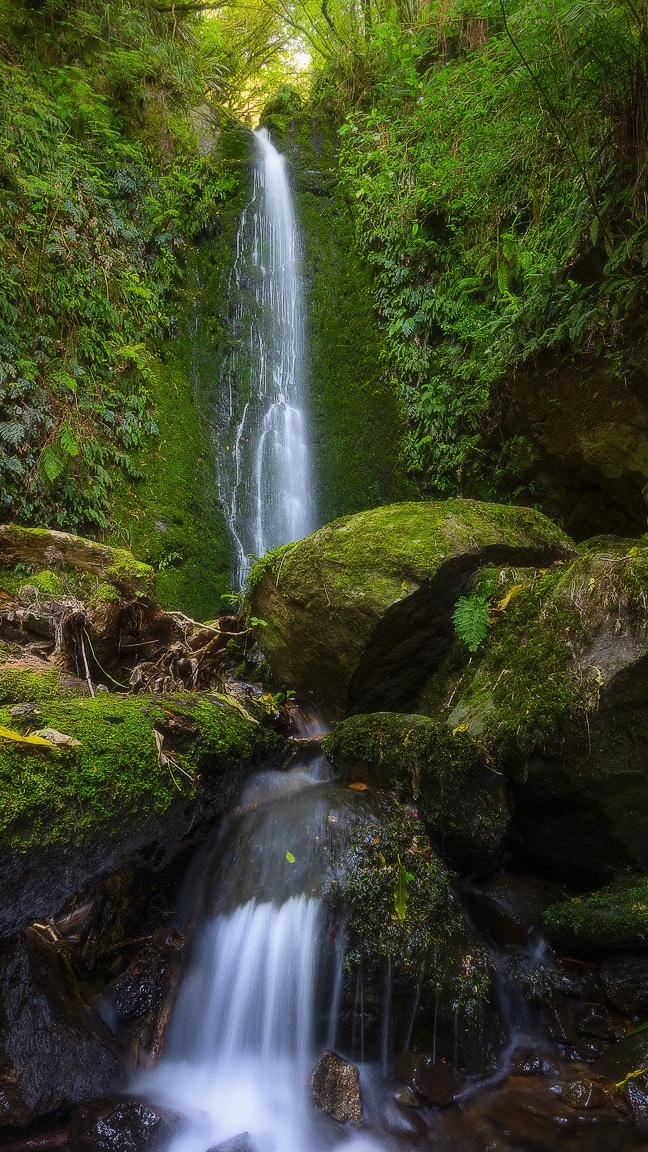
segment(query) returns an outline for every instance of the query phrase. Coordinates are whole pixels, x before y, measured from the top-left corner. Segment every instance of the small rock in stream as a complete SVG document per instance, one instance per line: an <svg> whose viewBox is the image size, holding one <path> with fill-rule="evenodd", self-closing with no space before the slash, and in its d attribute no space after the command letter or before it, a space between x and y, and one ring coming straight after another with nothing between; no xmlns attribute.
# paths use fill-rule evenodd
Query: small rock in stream
<svg viewBox="0 0 648 1152"><path fill-rule="evenodd" d="M395 1071L398 1079L411 1088L426 1103L434 1107L448 1106L455 1101L465 1084L465 1077L451 1065L442 1060L436 1060L429 1054L407 1051L397 1058Z"/></svg>
<svg viewBox="0 0 648 1152"><path fill-rule="evenodd" d="M185 1123L181 1115L172 1111L154 1106L140 1097L123 1096L111 1098L96 1099L82 1104L74 1110L68 1138L69 1152L157 1152L168 1144Z"/></svg>
<svg viewBox="0 0 648 1152"><path fill-rule="evenodd" d="M310 1080L311 1098L315 1107L326 1115L342 1123L360 1124L363 1116L358 1068L331 1050L327 1050L320 1057L311 1074Z"/></svg>
<svg viewBox="0 0 648 1152"><path fill-rule="evenodd" d="M209 1149L208 1152L254 1152L254 1146L251 1140L248 1132L243 1132Z"/></svg>

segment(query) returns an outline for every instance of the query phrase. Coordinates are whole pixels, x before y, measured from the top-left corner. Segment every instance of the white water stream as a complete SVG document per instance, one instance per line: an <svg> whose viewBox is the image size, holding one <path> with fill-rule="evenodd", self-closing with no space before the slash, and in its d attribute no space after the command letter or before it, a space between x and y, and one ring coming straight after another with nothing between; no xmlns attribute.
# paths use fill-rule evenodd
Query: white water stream
<svg viewBox="0 0 648 1152"><path fill-rule="evenodd" d="M285 161L270 140L266 128L255 131L256 149L252 198L241 217L236 242L236 255L230 285L232 350L225 368L217 465L219 494L236 554L234 581L240 587L254 558L279 545L306 536L317 527L307 413L304 356L305 329L299 236Z"/></svg>

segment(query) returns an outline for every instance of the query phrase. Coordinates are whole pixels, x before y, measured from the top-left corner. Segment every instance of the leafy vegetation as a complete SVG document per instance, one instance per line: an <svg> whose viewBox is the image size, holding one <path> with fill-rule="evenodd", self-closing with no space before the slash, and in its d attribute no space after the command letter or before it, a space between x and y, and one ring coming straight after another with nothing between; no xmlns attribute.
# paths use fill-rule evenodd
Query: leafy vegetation
<svg viewBox="0 0 648 1152"><path fill-rule="evenodd" d="M0 184L0 255L6 273L0 291L0 470L3 518L95 532L108 526L111 491L116 474L133 483L142 478L133 453L157 430L150 394L153 343L170 334L176 322L186 240L210 219L232 183L209 155L202 156L187 110L204 98L207 80L194 20L179 21L151 3L113 5L100 0L15 4L3 0L0 48L0 114L2 138Z"/></svg>

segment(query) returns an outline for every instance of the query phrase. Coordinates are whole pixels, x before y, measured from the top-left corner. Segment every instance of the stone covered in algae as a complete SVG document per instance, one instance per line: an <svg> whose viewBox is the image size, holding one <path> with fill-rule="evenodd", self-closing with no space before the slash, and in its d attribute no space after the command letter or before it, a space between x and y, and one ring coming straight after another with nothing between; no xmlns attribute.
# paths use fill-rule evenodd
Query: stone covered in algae
<svg viewBox="0 0 648 1152"><path fill-rule="evenodd" d="M635 546L627 550L588 551L572 563L542 572L500 573L505 583L493 581L493 572L479 574L474 592L484 595L492 583L492 623L478 653L459 659L458 644L451 659L432 679L418 704L420 709L443 719L452 728L462 728L488 748L506 773L516 805L511 834L513 848L556 877L585 887L611 878L629 867L640 872L648 867L648 614L648 549Z"/></svg>
<svg viewBox="0 0 648 1152"><path fill-rule="evenodd" d="M160 867L174 856L183 840L196 833L231 803L245 774L262 758L272 760L283 752L285 742L219 698L206 696L161 698L102 695L84 699L57 685L55 674L36 675L23 671L3 676L0 724L10 735L0 733L0 881L3 890L0 936L9 934L33 918L53 915L71 894L128 864ZM79 741L79 745L52 747L21 742L32 729L52 728ZM11 716L10 705L26 701L37 703L37 715Z"/></svg>
<svg viewBox="0 0 648 1152"><path fill-rule="evenodd" d="M598 891L558 902L550 907L544 914L544 930L551 941L561 945L591 949L626 947L648 944L648 876L629 876L615 882Z"/></svg>
<svg viewBox="0 0 648 1152"><path fill-rule="evenodd" d="M484 563L545 565L573 554L573 547L566 535L535 510L456 499L439 502L413 502L382 507L337 520L302 541L269 554L253 567L248 584L249 614L266 622L257 636L275 679L339 713L349 706L365 711L401 709L414 701L426 676L436 667L452 642L452 611L470 576Z"/></svg>
<svg viewBox="0 0 648 1152"><path fill-rule="evenodd" d="M394 789L401 800L417 804L434 843L456 866L470 868L492 865L499 860L510 815L506 782L483 748L464 732L452 731L445 725L422 716L393 713L377 713L354 716L339 723L323 745L326 755L335 766L344 768L352 780L368 779Z"/></svg>

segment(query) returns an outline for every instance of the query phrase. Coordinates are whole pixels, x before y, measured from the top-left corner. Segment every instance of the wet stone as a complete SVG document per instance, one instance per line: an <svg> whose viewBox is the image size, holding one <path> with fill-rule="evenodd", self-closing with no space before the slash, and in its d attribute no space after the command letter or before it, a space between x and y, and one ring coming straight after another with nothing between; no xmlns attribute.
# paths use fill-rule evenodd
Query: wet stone
<svg viewBox="0 0 648 1152"><path fill-rule="evenodd" d="M548 1059L536 1049L530 1048L520 1048L515 1051L512 1058L509 1071L511 1076L557 1076L559 1071L557 1065Z"/></svg>
<svg viewBox="0 0 648 1152"><path fill-rule="evenodd" d="M310 1078L311 1098L314 1105L320 1111L341 1123L360 1124L363 1118L358 1069L355 1065L345 1060L336 1053L329 1050L323 1053L314 1068Z"/></svg>
<svg viewBox="0 0 648 1152"><path fill-rule="evenodd" d="M565 1086L562 1094L564 1102L570 1107L578 1110L596 1108L602 1108L610 1106L614 1091L614 1084L607 1086L598 1081L582 1078Z"/></svg>
<svg viewBox="0 0 648 1152"><path fill-rule="evenodd" d="M630 1108L635 1123L639 1132L648 1136L648 1079L646 1075L629 1080L625 1086L624 1093L625 1099Z"/></svg>
<svg viewBox="0 0 648 1152"><path fill-rule="evenodd" d="M451 1065L441 1060L434 1060L432 1055L408 1051L402 1054L397 1060L395 1069L398 1079L415 1091L424 1102L435 1107L444 1107L453 1103L466 1083L465 1078Z"/></svg>
<svg viewBox="0 0 648 1152"><path fill-rule="evenodd" d="M68 1140L69 1152L160 1152L182 1128L184 1120L178 1113L152 1105L142 1098L124 1096L94 1100L78 1106L73 1113Z"/></svg>
<svg viewBox="0 0 648 1152"><path fill-rule="evenodd" d="M603 1006L596 1004L585 1004L580 1007L576 1014L576 1030L579 1036L590 1037L611 1043L616 1040L615 1028L608 1012Z"/></svg>
<svg viewBox="0 0 648 1152"><path fill-rule="evenodd" d="M208 1152L254 1152L254 1146L248 1132L242 1132L215 1146L209 1149Z"/></svg>
<svg viewBox="0 0 648 1152"><path fill-rule="evenodd" d="M608 1000L622 1013L632 1016L648 1016L648 956L645 952L639 953L627 952L605 960L600 966L600 980Z"/></svg>
<svg viewBox="0 0 648 1152"><path fill-rule="evenodd" d="M421 1102L416 1094L408 1087L403 1086L397 1089L394 1093L394 1097L395 1102L403 1107L412 1108L417 1108L421 1106Z"/></svg>

